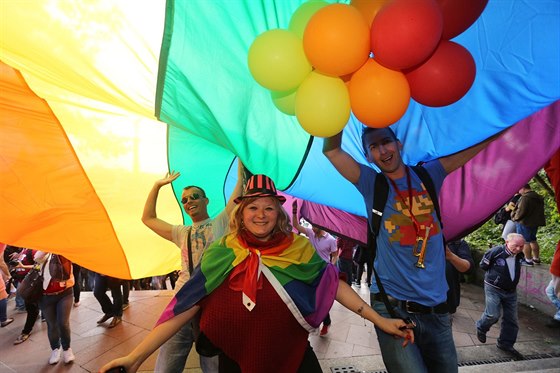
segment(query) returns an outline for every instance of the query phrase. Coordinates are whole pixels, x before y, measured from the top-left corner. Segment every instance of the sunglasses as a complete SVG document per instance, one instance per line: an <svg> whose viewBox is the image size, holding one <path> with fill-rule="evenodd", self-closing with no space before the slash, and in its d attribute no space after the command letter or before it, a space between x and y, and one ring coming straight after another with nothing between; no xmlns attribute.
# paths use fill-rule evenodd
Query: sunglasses
<svg viewBox="0 0 560 373"><path fill-rule="evenodd" d="M182 204L186 204L189 200L191 201L195 201L200 199L202 197L197 193L193 193L192 195L188 196L182 198L181 201Z"/></svg>

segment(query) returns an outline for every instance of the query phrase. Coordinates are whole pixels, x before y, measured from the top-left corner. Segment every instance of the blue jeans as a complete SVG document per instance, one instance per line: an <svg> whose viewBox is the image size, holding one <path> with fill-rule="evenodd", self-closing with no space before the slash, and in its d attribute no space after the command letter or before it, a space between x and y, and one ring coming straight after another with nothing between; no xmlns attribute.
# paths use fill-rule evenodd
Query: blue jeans
<svg viewBox="0 0 560 373"><path fill-rule="evenodd" d="M173 336L161 346L158 354L154 371L160 373L182 373L185 367L186 361L195 340L195 334L193 330L193 322L197 328L198 319L187 323ZM208 357L200 356L200 364L202 372L207 373L217 373L219 366L218 356L212 357Z"/></svg>
<svg viewBox="0 0 560 373"><path fill-rule="evenodd" d="M7 303L8 299L7 298L3 298L5 299L0 300L0 322L5 322L7 319ZM4 280L0 278L0 282Z"/></svg>
<svg viewBox="0 0 560 373"><path fill-rule="evenodd" d="M453 338L449 314L421 314L416 313L407 315L418 325L414 328L415 343L402 347L403 339L397 339L375 327L384 363L389 372L424 373L428 372L432 373L437 372L445 373L458 372L457 355ZM384 317L391 318L384 303L374 300L372 295L370 301L373 309Z"/></svg>
<svg viewBox="0 0 560 373"><path fill-rule="evenodd" d="M70 346L71 339L70 324L70 313L72 308L73 298L73 288L68 288L61 293L54 295L43 295L41 299L41 308L47 322L47 329L49 342L52 350L62 347L66 351Z"/></svg>
<svg viewBox="0 0 560 373"><path fill-rule="evenodd" d="M545 290L546 294L553 304L556 306L557 310L556 314L554 315L554 319L560 321L560 300L555 293L553 283L553 281L551 281Z"/></svg>
<svg viewBox="0 0 560 373"><path fill-rule="evenodd" d="M499 320L502 308L503 314L501 325L500 335L497 341L498 345L503 346L507 348L511 347L515 344L519 328L518 324L517 305L517 295L516 291L508 292L498 289L489 285L485 284L484 288L485 292L486 307L480 319L476 323L477 328L484 333L488 332L491 326Z"/></svg>
<svg viewBox="0 0 560 373"><path fill-rule="evenodd" d="M353 267L353 263L352 259L339 258L338 261L338 268L341 273L345 273L347 277L345 281L349 284L347 285L352 285L353 275L353 270L352 272Z"/></svg>
<svg viewBox="0 0 560 373"><path fill-rule="evenodd" d="M18 310L25 309L25 302L23 298L16 293L15 302L15 306ZM18 285L19 286L20 282Z"/></svg>
<svg viewBox="0 0 560 373"><path fill-rule="evenodd" d="M100 274L96 274L95 276L94 295L101 306L103 313L113 316L121 317L122 313L123 297L121 287L122 280ZM113 301L107 296L106 292L109 287L113 300Z"/></svg>

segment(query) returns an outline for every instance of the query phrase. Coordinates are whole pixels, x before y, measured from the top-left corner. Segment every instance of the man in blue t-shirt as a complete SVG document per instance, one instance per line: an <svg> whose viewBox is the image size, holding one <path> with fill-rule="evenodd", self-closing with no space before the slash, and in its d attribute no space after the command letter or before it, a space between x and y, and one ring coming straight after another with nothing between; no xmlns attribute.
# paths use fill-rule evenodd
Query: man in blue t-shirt
<svg viewBox="0 0 560 373"><path fill-rule="evenodd" d="M372 218L375 178L384 176L388 179L389 193L382 215L381 225L376 239L377 251L374 267L392 306L401 310L418 326L414 329L416 343L404 349L398 340L376 328L383 359L388 371L411 372L458 372L457 359L446 302L447 286L445 275L445 253L441 225L428 191L414 171L404 163L401 157L402 144L390 128L373 128L365 127L362 134L362 144L368 161L375 164L381 171L382 175L369 166L360 164L341 148L342 133L324 140L323 153L343 176L355 185L364 198L370 223ZM425 163L423 166L430 176L438 194L445 177L454 170L460 167L486 146L488 140L463 151ZM380 295L376 282L372 281L370 298L372 307L383 316L390 317Z"/></svg>

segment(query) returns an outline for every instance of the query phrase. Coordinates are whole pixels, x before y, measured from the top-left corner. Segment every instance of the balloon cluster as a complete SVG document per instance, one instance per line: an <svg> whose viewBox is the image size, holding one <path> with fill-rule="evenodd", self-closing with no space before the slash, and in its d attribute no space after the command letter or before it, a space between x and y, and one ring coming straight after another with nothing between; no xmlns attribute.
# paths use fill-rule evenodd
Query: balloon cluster
<svg viewBox="0 0 560 373"><path fill-rule="evenodd" d="M466 94L474 82L476 68L473 57L464 47L450 40L464 31L478 18L489 0L352 0L350 4L329 4L320 0L312 0L301 5L293 14L287 30L275 29L264 32L255 39L248 52L248 66L255 80L270 91L275 106L283 113L296 116L301 126L312 136L328 137L340 132L348 121L351 112L367 126L381 128L396 122L405 113L411 98L423 105L435 107L445 106L455 102Z"/></svg>

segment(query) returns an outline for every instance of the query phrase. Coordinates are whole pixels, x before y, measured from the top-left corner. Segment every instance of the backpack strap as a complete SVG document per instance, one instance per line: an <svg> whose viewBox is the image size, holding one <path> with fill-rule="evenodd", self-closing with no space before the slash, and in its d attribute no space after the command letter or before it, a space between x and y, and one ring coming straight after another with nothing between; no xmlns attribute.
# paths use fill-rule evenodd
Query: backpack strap
<svg viewBox="0 0 560 373"><path fill-rule="evenodd" d="M383 212L388 198L389 190L389 186L388 182L386 178L382 173L378 173L375 180L374 188L372 212L372 218L369 227L368 236L369 238L369 232L373 233L375 239L378 235L382 219Z"/></svg>
<svg viewBox="0 0 560 373"><path fill-rule="evenodd" d="M440 226L443 230L443 223L441 217L440 211L439 200L436 190L435 185L427 170L423 167L419 165L410 167L415 172L425 186L428 193L434 205L435 210L437 216L440 223Z"/></svg>

